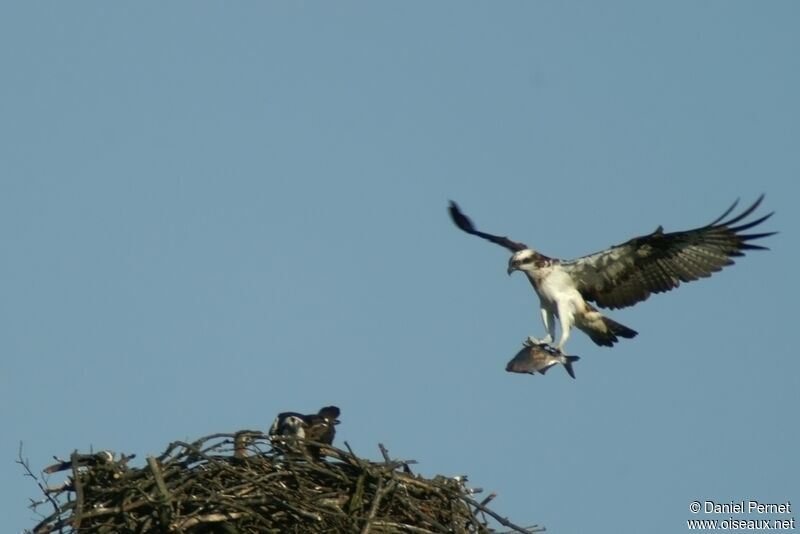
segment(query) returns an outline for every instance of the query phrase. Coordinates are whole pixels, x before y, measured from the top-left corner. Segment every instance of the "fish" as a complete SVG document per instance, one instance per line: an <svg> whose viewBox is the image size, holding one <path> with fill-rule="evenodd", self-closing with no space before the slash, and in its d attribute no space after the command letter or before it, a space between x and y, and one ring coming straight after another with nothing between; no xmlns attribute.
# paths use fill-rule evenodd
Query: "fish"
<svg viewBox="0 0 800 534"><path fill-rule="evenodd" d="M557 364L562 364L569 375L575 380L575 375L573 367L573 363L579 360L579 356L570 355L566 355L557 349L547 344L537 344L526 340L523 347L508 363L506 367L506 372L535 374L537 372L544 375L548 369Z"/></svg>

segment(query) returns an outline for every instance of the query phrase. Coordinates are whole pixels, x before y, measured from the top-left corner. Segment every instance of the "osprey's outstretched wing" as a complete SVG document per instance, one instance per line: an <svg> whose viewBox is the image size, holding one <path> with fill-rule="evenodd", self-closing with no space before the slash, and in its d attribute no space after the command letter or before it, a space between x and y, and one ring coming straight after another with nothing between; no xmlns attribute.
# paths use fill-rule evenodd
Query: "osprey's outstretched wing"
<svg viewBox="0 0 800 534"><path fill-rule="evenodd" d="M737 206L738 200L721 216L708 225L688 231L665 233L660 225L653 233L635 238L604 251L561 264L575 281L578 289L585 299L607 308L623 308L647 299L651 293L665 292L678 287L681 282L688 282L707 277L726 266L735 263L731 258L744 255L744 250L763 250L767 248L750 242L773 235L777 232L742 234L766 220L774 213L767 214L753 221L742 223L744 219L754 212L764 198L762 194L754 204L733 218L723 221Z"/></svg>
<svg viewBox="0 0 800 534"><path fill-rule="evenodd" d="M471 220L461 212L460 207L452 200L450 201L449 212L451 217L456 226L465 232L482 238L504 247L513 252L529 248L523 243L515 242L504 236L498 236L482 232L475 229Z"/></svg>

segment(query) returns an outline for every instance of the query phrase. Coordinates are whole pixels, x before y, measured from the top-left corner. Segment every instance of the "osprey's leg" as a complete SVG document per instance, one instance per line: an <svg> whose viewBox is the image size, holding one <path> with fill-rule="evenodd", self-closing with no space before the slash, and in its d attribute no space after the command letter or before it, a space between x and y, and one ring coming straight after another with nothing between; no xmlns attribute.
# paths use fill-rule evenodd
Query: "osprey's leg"
<svg viewBox="0 0 800 534"><path fill-rule="evenodd" d="M545 337L541 338L537 338L530 336L523 341L524 346L529 346L533 344L551 344L555 336L555 318L553 313L542 306L540 309L542 321L546 331Z"/></svg>
<svg viewBox="0 0 800 534"><path fill-rule="evenodd" d="M574 322L574 316L570 303L564 303L564 305L559 307L559 315L561 334L559 341L555 348L560 352L563 352L563 347L568 339Z"/></svg>

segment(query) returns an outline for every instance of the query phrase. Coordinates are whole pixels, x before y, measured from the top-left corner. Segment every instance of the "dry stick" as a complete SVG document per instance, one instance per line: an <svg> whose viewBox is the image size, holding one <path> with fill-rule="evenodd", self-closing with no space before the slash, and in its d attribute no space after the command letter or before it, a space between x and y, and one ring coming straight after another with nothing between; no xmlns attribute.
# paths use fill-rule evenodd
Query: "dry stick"
<svg viewBox="0 0 800 534"><path fill-rule="evenodd" d="M493 492L481 501L481 506L485 506L497 496L497 494Z"/></svg>
<svg viewBox="0 0 800 534"><path fill-rule="evenodd" d="M213 513L200 516L196 516L183 519L170 526L171 530L181 531L181 530L189 528L201 523L215 523L239 518L245 515L245 512L229 512L227 513Z"/></svg>
<svg viewBox="0 0 800 534"><path fill-rule="evenodd" d="M57 528L59 533L64 533L64 528L70 521L69 516L64 514L66 511L74 508L74 501L66 503L49 516L41 520L33 529L34 534L43 533L48 533L55 532ZM66 515L63 518L62 515Z"/></svg>
<svg viewBox="0 0 800 534"><path fill-rule="evenodd" d="M374 498L365 524L363 530L362 528L361 534L367 534L369 533L371 521L373 520L377 512L378 507L383 495L383 479L379 477L376 489Z"/></svg>
<svg viewBox="0 0 800 534"><path fill-rule="evenodd" d="M494 518L496 520L502 525L523 534L530 534L533 532L543 532L547 528L534 525L527 529L511 523L508 519L503 517L484 506L473 499L467 497L463 497L463 500L468 503Z"/></svg>
<svg viewBox="0 0 800 534"><path fill-rule="evenodd" d="M476 508L473 512L473 516L477 521L478 517L479 512L484 524L488 523L487 516L484 512ZM497 494L493 492L483 499L480 504L485 507L490 502L495 498L496 498Z"/></svg>
<svg viewBox="0 0 800 534"><path fill-rule="evenodd" d="M345 441L344 444L349 452L351 457L347 459L353 459L356 463L356 464L360 466L360 461L352 449L347 441Z"/></svg>
<svg viewBox="0 0 800 534"><path fill-rule="evenodd" d="M384 490L383 485L383 478L379 478L375 493L375 496L365 525L362 534L368 534L377 511L380 502L384 496L396 486L395 477L395 468L402 466L410 473L406 462L393 461L389 455L388 449L380 442L378 446L385 461L385 465L391 470L389 473L392 482Z"/></svg>
<svg viewBox="0 0 800 534"><path fill-rule="evenodd" d="M287 508L293 512L308 519L318 522L322 520L321 516L318 514L304 510L285 501L281 503Z"/></svg>
<svg viewBox="0 0 800 534"><path fill-rule="evenodd" d="M391 527L395 529L403 530L407 530L411 532L422 534L438 534L435 532L427 529L406 524L400 524L395 522L383 521L378 521L374 522L374 526L387 527Z"/></svg>
<svg viewBox="0 0 800 534"><path fill-rule="evenodd" d="M410 505L411 510L418 518L423 520L439 529L439 532L447 532L450 530L445 526L443 525L426 513L416 506Z"/></svg>
<svg viewBox="0 0 800 534"><path fill-rule="evenodd" d="M401 467L406 474L413 474L409 466L418 463L414 460L391 460L388 449L381 443L379 443L378 446L387 464L395 464L391 466L394 468Z"/></svg>
<svg viewBox="0 0 800 534"><path fill-rule="evenodd" d="M75 531L79 531L82 518L84 501L84 489L79 470L79 463L77 450L71 454L72 471L76 497L76 507L72 526Z"/></svg>
<svg viewBox="0 0 800 534"><path fill-rule="evenodd" d="M33 479L37 485L54 508L54 514L53 514L44 520L48 520L52 517L60 518L61 512L61 508L56 500L52 496L48 489L44 486L36 475L32 471L27 460L23 459L22 451L23 447L23 443L20 441L18 453L18 460L15 462L22 466L25 471L27 476Z"/></svg>
<svg viewBox="0 0 800 534"><path fill-rule="evenodd" d="M379 443L378 446L383 456L385 461L387 464L392 462L387 449L386 448L382 443Z"/></svg>
<svg viewBox="0 0 800 534"><path fill-rule="evenodd" d="M34 534L49 534L55 532L57 528L59 533L63 533L65 527L70 522L69 518L64 519L60 519L55 523L52 526L40 524L36 526L34 530Z"/></svg>
<svg viewBox="0 0 800 534"><path fill-rule="evenodd" d="M343 482L347 482L349 481L345 475L337 472L332 469L328 468L327 469L320 467L320 465L315 462L311 462L307 464L308 471L312 471L327 475L331 475L335 477Z"/></svg>
<svg viewBox="0 0 800 534"><path fill-rule="evenodd" d="M161 523L161 527L162 531L167 532L171 519L171 498L157 461L153 456L147 456L147 463L152 473L158 490L160 494L159 513L159 519Z"/></svg>

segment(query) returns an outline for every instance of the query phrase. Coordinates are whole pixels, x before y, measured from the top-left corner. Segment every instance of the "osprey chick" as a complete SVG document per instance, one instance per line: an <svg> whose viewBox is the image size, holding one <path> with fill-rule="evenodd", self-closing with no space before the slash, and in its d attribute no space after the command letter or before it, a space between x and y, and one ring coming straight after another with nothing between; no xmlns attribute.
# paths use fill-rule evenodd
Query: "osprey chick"
<svg viewBox="0 0 800 534"><path fill-rule="evenodd" d="M509 260L507 272L522 271L527 276L540 300L540 310L546 333L544 338L528 338L528 342L550 344L555 338L555 318L559 319L561 333L556 349L562 352L573 325L587 334L598 346L613 346L619 337L633 338L637 332L602 315L590 302L606 308L624 308L645 300L653 293L666 292L679 286L681 282L688 282L707 277L726 266L734 264L733 257L743 256L745 250L767 250L763 247L750 242L770 236L776 232L742 234L771 217L773 212L747 223L741 222L757 209L763 199L762 194L750 207L731 219L723 221L737 206L738 200L719 217L707 225L692 230L666 233L660 225L653 233L638 237L600 252L569 261L548 257L520 243L507 238L478 231L455 202L450 201L449 212L453 221L462 231L482 238L509 249L513 254Z"/></svg>
<svg viewBox="0 0 800 534"><path fill-rule="evenodd" d="M304 415L296 412L284 412L279 414L273 422L269 431L269 436L288 436L330 445L335 437L335 425L339 424L340 409L335 406L327 406L320 409L317 414ZM319 458L319 447L311 445L308 449L314 458Z"/></svg>

